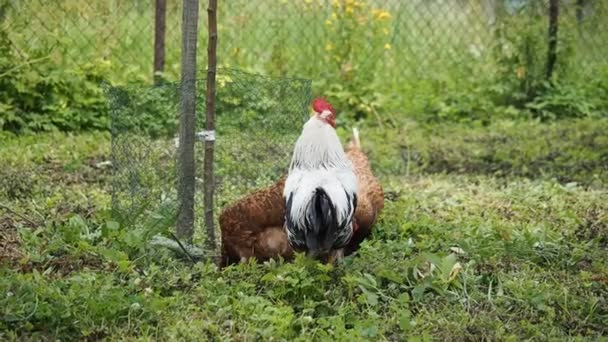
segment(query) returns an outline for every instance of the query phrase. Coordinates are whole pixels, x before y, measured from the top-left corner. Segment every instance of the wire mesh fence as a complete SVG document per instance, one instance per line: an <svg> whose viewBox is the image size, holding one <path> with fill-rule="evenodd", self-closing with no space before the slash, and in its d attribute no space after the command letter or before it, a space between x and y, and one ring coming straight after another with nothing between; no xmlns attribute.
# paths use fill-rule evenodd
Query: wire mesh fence
<svg viewBox="0 0 608 342"><path fill-rule="evenodd" d="M481 72L496 68L497 58L504 57L516 42L507 38L514 34L535 37L541 43L532 47L543 54L546 47L548 0L415 0L411 1L381 0L232 0L219 3L219 59L222 66L240 68L268 75L298 75L315 79L326 78L344 81L355 79L401 83L413 78L436 78L459 77L473 70ZM59 63L82 64L98 60L110 61L113 80L126 81L130 78L151 79L154 57L155 1L98 1L71 0L57 1L31 0L8 2L7 16L3 24L10 28L10 39L23 54L30 50L43 51ZM600 0L560 0L560 51L567 52L572 72L591 75L606 64L608 53L608 3ZM181 22L181 1L168 1L164 15L166 26L164 33L165 49L164 70L168 79L175 79L179 73ZM205 59L204 44L199 44L199 58ZM206 32L200 30L200 40L206 42ZM462 72L453 75L448 72L455 67ZM201 27L205 27L206 17L201 16ZM202 14L207 1L200 1Z"/></svg>
<svg viewBox="0 0 608 342"><path fill-rule="evenodd" d="M262 75L307 77L312 79L315 90L342 99L338 104L355 103L365 108L353 109L357 117L370 116L374 105L400 115L416 115L440 110L452 98L436 100L448 93L457 98L466 98L466 93L477 93L477 97L503 98L518 89L501 90L499 83L521 86L522 97L529 95L535 83L544 81L548 44L548 0L257 0L232 0L219 3L218 24L219 37L218 58L220 67L237 68ZM164 2L164 42L162 70L166 80L176 80L180 70L182 1L91 1L77 0L54 1L30 0L7 2L2 26L10 28L8 37L19 54L49 57L54 63L71 67L106 65L104 74L112 83L152 82L155 56L156 5ZM581 88L589 87L588 80L606 72L608 61L608 2L599 0L559 0L559 20L556 69L555 77ZM206 65L206 32L199 30L199 65ZM200 16L200 27L206 27L206 17ZM205 13L206 1L200 1L201 13ZM479 94L478 89L489 89L492 94Z"/></svg>
<svg viewBox="0 0 608 342"><path fill-rule="evenodd" d="M254 188L269 185L286 173L292 150L292 146L308 116L308 107L311 96L311 81L302 79L266 77L228 69L219 69L217 77L217 100L215 158L215 180L216 206L221 207ZM115 217L126 224L146 227L145 234L153 234L161 232L174 225L179 204L177 193L177 147L179 88L179 83L169 83L158 86L123 86L108 88L112 117L112 161L113 165L112 206ZM202 143L195 143L196 175L195 210L195 228L203 225L202 170L204 151ZM205 99L205 80L198 80L197 85L197 130L204 128Z"/></svg>

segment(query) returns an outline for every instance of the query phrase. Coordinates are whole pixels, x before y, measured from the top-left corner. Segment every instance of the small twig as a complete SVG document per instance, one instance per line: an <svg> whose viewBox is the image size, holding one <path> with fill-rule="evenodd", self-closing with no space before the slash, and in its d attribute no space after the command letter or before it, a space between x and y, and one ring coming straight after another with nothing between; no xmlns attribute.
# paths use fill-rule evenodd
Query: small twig
<svg viewBox="0 0 608 342"><path fill-rule="evenodd" d="M35 213L42 222L45 220L45 217L35 209L33 207L31 210L32 213Z"/></svg>
<svg viewBox="0 0 608 342"><path fill-rule="evenodd" d="M35 299L35 305L31 313L27 316L22 319L22 321L26 321L28 320L37 312L39 303L39 299L38 295L36 295Z"/></svg>
<svg viewBox="0 0 608 342"><path fill-rule="evenodd" d="M372 112L375 116L378 122L378 123L382 130L384 130L384 126L381 119L379 114L375 109L373 105L370 105L371 110Z"/></svg>
<svg viewBox="0 0 608 342"><path fill-rule="evenodd" d="M397 126L396 120L395 119L392 113L389 113L388 110L385 114L388 118L389 119L388 122L391 128L396 128Z"/></svg>
<svg viewBox="0 0 608 342"><path fill-rule="evenodd" d="M30 224L35 227L40 226L41 224L36 222L24 215L16 211L8 206L4 204L0 203L0 208L2 208L11 213L14 215L15 215L26 221Z"/></svg>
<svg viewBox="0 0 608 342"><path fill-rule="evenodd" d="M193 245L184 245L180 243L181 241L174 237L173 238L160 235L155 235L150 242L152 245L159 246L167 248L185 258L189 257L194 260L205 259L206 254L203 250Z"/></svg>
<svg viewBox="0 0 608 342"><path fill-rule="evenodd" d="M410 174L411 162L411 151L408 144L407 151L407 167L406 174L409 179Z"/></svg>
<svg viewBox="0 0 608 342"><path fill-rule="evenodd" d="M50 56L47 56L28 61L24 63L18 65L8 70L1 74L0 73L0 78L1 78L8 75L17 70L28 65L34 64L45 60L50 58Z"/></svg>
<svg viewBox="0 0 608 342"><path fill-rule="evenodd" d="M174 233L171 232L170 234L173 239L175 240L182 250L189 258L194 264L195 260L193 257L186 249L182 244L181 242Z"/></svg>

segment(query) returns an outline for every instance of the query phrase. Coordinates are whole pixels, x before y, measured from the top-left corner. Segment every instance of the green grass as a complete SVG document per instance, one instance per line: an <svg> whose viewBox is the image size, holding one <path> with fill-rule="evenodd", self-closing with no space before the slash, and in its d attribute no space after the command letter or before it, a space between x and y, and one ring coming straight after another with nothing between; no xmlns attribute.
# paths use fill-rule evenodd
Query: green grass
<svg viewBox="0 0 608 342"><path fill-rule="evenodd" d="M16 339L201 340L310 340L406 340L591 340L606 338L608 323L608 209L606 120L585 119L544 124L519 121L499 121L487 127L447 124L425 125L409 123L401 129L361 127L362 141L387 192L386 206L373 236L356 255L334 268L301 258L292 263L246 264L219 271L211 264L179 261L167 252L149 247L141 231L115 223L108 214L110 169L95 166L110 157L109 134L101 133L67 135L59 133L1 139L0 202L0 339Z"/></svg>

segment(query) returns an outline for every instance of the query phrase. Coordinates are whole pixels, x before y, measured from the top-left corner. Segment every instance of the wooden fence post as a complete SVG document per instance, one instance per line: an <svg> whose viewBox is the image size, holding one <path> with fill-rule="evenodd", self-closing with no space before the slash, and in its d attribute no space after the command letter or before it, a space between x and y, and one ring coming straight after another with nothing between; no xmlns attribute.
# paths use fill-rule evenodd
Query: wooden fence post
<svg viewBox="0 0 608 342"><path fill-rule="evenodd" d="M546 66L546 79L550 81L554 70L557 59L558 26L559 10L559 0L549 0L549 19L548 42L548 50Z"/></svg>
<svg viewBox="0 0 608 342"><path fill-rule="evenodd" d="M216 70L217 58L216 54L217 40L217 0L209 0L208 5L208 45L207 49L208 55L206 104L206 129L208 133L205 139L204 170L204 193L205 221L207 236L207 245L210 250L216 250L213 208L214 196L214 146L215 134L209 134L209 132L214 132L215 105L216 87Z"/></svg>
<svg viewBox="0 0 608 342"><path fill-rule="evenodd" d="M194 154L196 111L196 55L198 31L198 0L183 0L182 33L182 59L180 112L179 129L178 174L178 199L180 204L177 219L176 233L179 239L183 239L190 243L193 237L195 180L195 161Z"/></svg>
<svg viewBox="0 0 608 342"><path fill-rule="evenodd" d="M162 73L164 69L165 59L165 42L166 20L166 0L156 0L155 17L155 29L154 52L154 62L153 71L154 83L158 85L161 81L161 77L159 77L159 73Z"/></svg>

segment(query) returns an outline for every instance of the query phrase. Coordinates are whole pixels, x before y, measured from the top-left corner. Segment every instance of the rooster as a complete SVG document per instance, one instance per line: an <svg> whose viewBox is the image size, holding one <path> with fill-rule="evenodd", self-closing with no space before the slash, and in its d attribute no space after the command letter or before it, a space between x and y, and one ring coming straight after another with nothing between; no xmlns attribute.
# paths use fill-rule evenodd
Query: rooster
<svg viewBox="0 0 608 342"><path fill-rule="evenodd" d="M283 193L285 204L285 227L290 246L297 251L302 251L314 258L326 259L331 263L343 258L343 251L353 235L353 218L357 205L357 180L351 163L346 156L335 130L335 113L333 107L321 97L313 101L313 109L315 113L304 125L302 132L295 144L294 151Z"/></svg>
<svg viewBox="0 0 608 342"><path fill-rule="evenodd" d="M240 262L244 262L253 257L260 261L282 258L286 260L292 259L294 255L293 250L289 244L284 227L285 221L285 204L283 196L285 176L272 185L253 192L224 208L220 214L219 220L221 231L222 249L220 265L222 267ZM374 224L384 205L382 187L372 173L370 168L368 159L361 149L358 131L353 129L353 137L346 149L346 155L353 165L358 185L358 202L355 214L355 228L353 236L345 249L345 255L350 255L358 249L360 243L370 235Z"/></svg>

